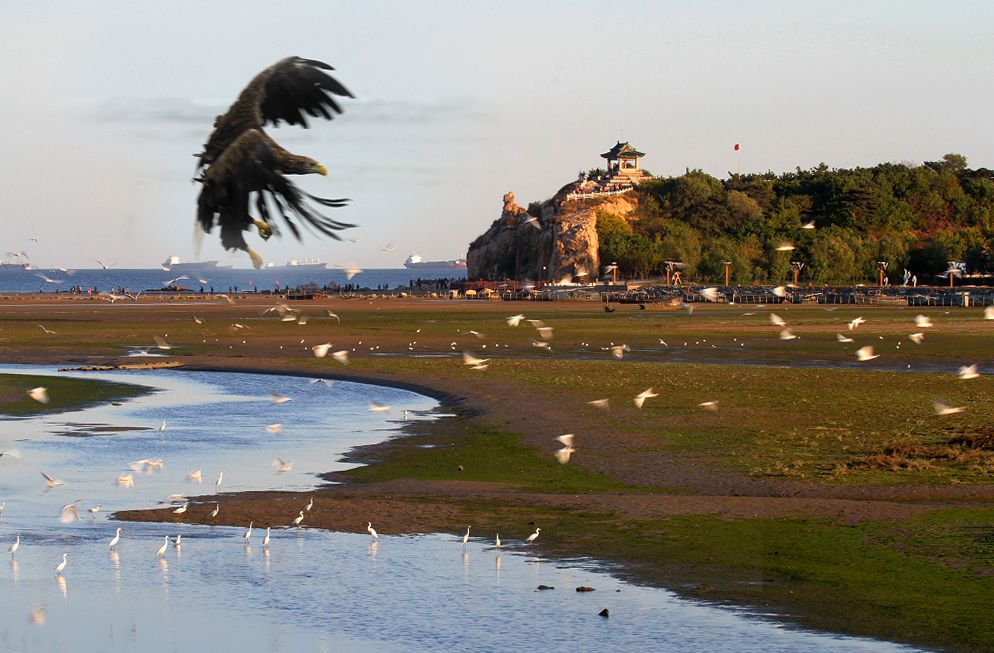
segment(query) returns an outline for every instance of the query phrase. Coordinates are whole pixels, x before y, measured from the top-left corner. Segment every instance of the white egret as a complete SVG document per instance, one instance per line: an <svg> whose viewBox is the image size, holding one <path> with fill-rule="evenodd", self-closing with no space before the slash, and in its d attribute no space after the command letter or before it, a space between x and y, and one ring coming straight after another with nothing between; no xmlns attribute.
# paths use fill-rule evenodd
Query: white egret
<svg viewBox="0 0 994 653"><path fill-rule="evenodd" d="M605 398L601 399L589 401L587 403L601 410L605 411L609 410L609 399Z"/></svg>
<svg viewBox="0 0 994 653"><path fill-rule="evenodd" d="M125 473L118 476L116 480L117 485L124 487L134 487L134 479L133 474L129 473Z"/></svg>
<svg viewBox="0 0 994 653"><path fill-rule="evenodd" d="M56 575L60 575L62 571L66 568L67 564L67 559L68 555L67 553L63 553L62 561L55 567L55 571Z"/></svg>
<svg viewBox="0 0 994 653"><path fill-rule="evenodd" d="M780 316L774 313L770 313L770 320L773 325L780 327L785 327L786 323Z"/></svg>
<svg viewBox="0 0 994 653"><path fill-rule="evenodd" d="M263 539L262 544L263 547L267 547L269 545L270 541L270 527L267 526L265 535Z"/></svg>
<svg viewBox="0 0 994 653"><path fill-rule="evenodd" d="M770 291L775 295L782 298L786 296L786 288L783 286L777 286Z"/></svg>
<svg viewBox="0 0 994 653"><path fill-rule="evenodd" d="M219 492L222 485L223 476L223 472L224 471L220 472L215 483L215 488L216 492Z"/></svg>
<svg viewBox="0 0 994 653"><path fill-rule="evenodd" d="M527 537L526 542L531 543L535 541L539 536L540 530L537 526L535 532Z"/></svg>
<svg viewBox="0 0 994 653"><path fill-rule="evenodd" d="M120 527L117 527L115 536L108 542L108 548L113 550L120 541L121 529Z"/></svg>
<svg viewBox="0 0 994 653"><path fill-rule="evenodd" d="M287 403L293 399L289 397L278 393L272 392L274 393L270 393L271 401L272 403L277 405Z"/></svg>
<svg viewBox="0 0 994 653"><path fill-rule="evenodd" d="M479 366L483 365L489 361L489 359L478 358L468 351L464 351L462 355L463 359L463 364L469 366Z"/></svg>
<svg viewBox="0 0 994 653"><path fill-rule="evenodd" d="M574 434L568 433L556 437L555 440L567 447L573 446L574 438Z"/></svg>
<svg viewBox="0 0 994 653"><path fill-rule="evenodd" d="M378 539L378 534L376 530L372 527L371 522L368 522L366 531L370 533L370 534L373 539Z"/></svg>
<svg viewBox="0 0 994 653"><path fill-rule="evenodd" d="M283 459L277 457L272 461L272 465L276 470L278 472L283 473L288 472L292 470L292 462L283 460Z"/></svg>
<svg viewBox="0 0 994 653"><path fill-rule="evenodd" d="M55 335L56 333L57 332L47 329L44 325L38 324L37 326L42 329L42 331L46 334Z"/></svg>
<svg viewBox="0 0 994 653"><path fill-rule="evenodd" d="M938 401L933 401L935 414L942 416L961 413L965 410L963 407L952 407Z"/></svg>
<svg viewBox="0 0 994 653"><path fill-rule="evenodd" d="M178 534L175 538L173 543L174 547L178 549L181 548L182 544L182 534Z"/></svg>
<svg viewBox="0 0 994 653"><path fill-rule="evenodd" d="M505 319L508 325L512 327L517 327L521 322L521 321L525 319L525 315L521 314L510 316Z"/></svg>
<svg viewBox="0 0 994 653"><path fill-rule="evenodd" d="M710 302L716 302L718 297L718 292L717 288L713 287L708 287L710 288L705 288L700 291L700 295L706 300Z"/></svg>
<svg viewBox="0 0 994 653"><path fill-rule="evenodd" d="M161 350L171 350L172 346L164 338L154 334L153 338L156 343L157 348Z"/></svg>
<svg viewBox="0 0 994 653"><path fill-rule="evenodd" d="M933 325L932 321L925 315L920 314L915 317L915 325L919 328L925 328L932 327Z"/></svg>
<svg viewBox="0 0 994 653"><path fill-rule="evenodd" d="M372 412L376 413L381 412L387 412L390 410L390 406L370 401L369 405L368 412Z"/></svg>
<svg viewBox="0 0 994 653"><path fill-rule="evenodd" d="M184 503L183 505L171 511L175 514L182 514L186 512L188 508L189 503Z"/></svg>
<svg viewBox="0 0 994 653"><path fill-rule="evenodd" d="M304 510L307 512L311 511L313 507L314 503L314 496L310 497L309 502L305 505Z"/></svg>
<svg viewBox="0 0 994 653"><path fill-rule="evenodd" d="M316 345L311 348L315 357L318 358L324 358L328 353L331 347L331 343L324 343L322 344Z"/></svg>
<svg viewBox="0 0 994 653"><path fill-rule="evenodd" d="M169 541L169 535L164 536L164 541L162 545L157 549L156 553L156 557L161 558L163 557L168 547Z"/></svg>
<svg viewBox="0 0 994 653"><path fill-rule="evenodd" d="M799 337L792 332L790 328L785 328L780 331L778 338L782 340L789 340L796 339Z"/></svg>
<svg viewBox="0 0 994 653"><path fill-rule="evenodd" d="M340 350L332 353L332 358L340 363L345 365L349 364L349 352L346 350Z"/></svg>
<svg viewBox="0 0 994 653"><path fill-rule="evenodd" d="M470 534L470 526L467 526L467 530L462 539L462 546L466 546L469 540Z"/></svg>
<svg viewBox="0 0 994 653"><path fill-rule="evenodd" d="M202 469L197 469L189 472L185 477L189 480L200 482L202 479Z"/></svg>
<svg viewBox="0 0 994 653"><path fill-rule="evenodd" d="M707 401L699 403L698 406L706 410L717 411L719 406L719 401L715 400Z"/></svg>
<svg viewBox="0 0 994 653"><path fill-rule="evenodd" d="M848 327L850 331L854 330L856 328L860 325L866 322L866 320L860 316L855 318L848 323Z"/></svg>
<svg viewBox="0 0 994 653"><path fill-rule="evenodd" d="M267 432L273 435L279 435L283 433L283 424L279 423L274 423L266 426L265 428Z"/></svg>
<svg viewBox="0 0 994 653"><path fill-rule="evenodd" d="M916 344L920 345L923 341L924 337L924 333L920 332L919 332L908 335L909 339Z"/></svg>
<svg viewBox="0 0 994 653"><path fill-rule="evenodd" d="M253 530L253 523L255 523L251 521L247 529L243 535L243 539L246 543L250 540Z"/></svg>
<svg viewBox="0 0 994 653"><path fill-rule="evenodd" d="M298 517L294 518L292 524L298 528L304 519L304 511L300 510L298 514Z"/></svg>
<svg viewBox="0 0 994 653"><path fill-rule="evenodd" d="M210 512L208 516L212 519L216 518L219 513L219 503L215 503L215 508Z"/></svg>
<svg viewBox="0 0 994 653"><path fill-rule="evenodd" d="M850 337L844 335L840 333L837 333L837 341L841 343L850 343L854 342L854 339Z"/></svg>
<svg viewBox="0 0 994 653"><path fill-rule="evenodd" d="M19 533L16 537L15 542L11 544L8 548L8 552L9 552L12 558L20 547L20 538Z"/></svg>
<svg viewBox="0 0 994 653"><path fill-rule="evenodd" d="M501 543L499 535L499 533L496 533L495 542L495 548L500 549L501 547Z"/></svg>

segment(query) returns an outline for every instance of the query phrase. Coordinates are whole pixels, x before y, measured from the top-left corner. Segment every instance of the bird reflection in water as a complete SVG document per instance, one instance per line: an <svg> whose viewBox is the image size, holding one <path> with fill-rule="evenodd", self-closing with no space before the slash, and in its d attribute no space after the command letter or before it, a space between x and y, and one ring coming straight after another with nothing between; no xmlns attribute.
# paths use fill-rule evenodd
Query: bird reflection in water
<svg viewBox="0 0 994 653"><path fill-rule="evenodd" d="M113 569L113 575L115 583L115 589L118 593L120 590L121 573L120 564L120 555L116 550L112 549L109 552L109 556Z"/></svg>
<svg viewBox="0 0 994 653"><path fill-rule="evenodd" d="M13 582L15 585L19 583L19 564L16 560L12 558L9 563L11 571L11 575Z"/></svg>
<svg viewBox="0 0 994 653"><path fill-rule="evenodd" d="M378 548L378 543L375 539L368 544L368 551L370 559L374 561L376 560Z"/></svg>
<svg viewBox="0 0 994 653"><path fill-rule="evenodd" d="M163 557L157 557L157 562L160 568L163 587L163 589L168 595L169 591L169 566L167 560Z"/></svg>
<svg viewBox="0 0 994 653"><path fill-rule="evenodd" d="M61 574L54 576L60 591L64 599L68 599L67 584L65 579Z"/></svg>
<svg viewBox="0 0 994 653"><path fill-rule="evenodd" d="M38 607L33 610L29 615L29 622L36 625L44 625L46 620L46 612L44 607Z"/></svg>

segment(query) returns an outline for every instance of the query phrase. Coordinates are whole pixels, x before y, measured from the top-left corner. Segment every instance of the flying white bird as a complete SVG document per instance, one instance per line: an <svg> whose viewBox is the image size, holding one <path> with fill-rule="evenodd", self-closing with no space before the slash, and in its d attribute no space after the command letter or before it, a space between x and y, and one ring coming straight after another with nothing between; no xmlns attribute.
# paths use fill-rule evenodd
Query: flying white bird
<svg viewBox="0 0 994 653"><path fill-rule="evenodd" d="M916 344L921 344L924 338L924 333L919 332L908 335L909 339Z"/></svg>
<svg viewBox="0 0 994 653"><path fill-rule="evenodd" d="M199 482L202 480L202 469L197 469L189 472L186 476L187 479Z"/></svg>
<svg viewBox="0 0 994 653"><path fill-rule="evenodd" d="M277 457L273 459L272 465L277 471L282 473L292 471L292 463L289 461L285 461Z"/></svg>
<svg viewBox="0 0 994 653"><path fill-rule="evenodd" d="M344 270L346 275L347 280L351 280L355 276L363 271L362 269L353 264L350 264L345 266Z"/></svg>
<svg viewBox="0 0 994 653"><path fill-rule="evenodd" d="M651 387L637 395L634 399L634 403L638 408L642 408L644 403L647 398L657 397L659 393L654 393Z"/></svg>
<svg viewBox="0 0 994 653"><path fill-rule="evenodd" d="M854 330L855 328L864 323L865 323L865 319L860 316L855 318L848 323L848 327L850 331Z"/></svg>
<svg viewBox="0 0 994 653"><path fill-rule="evenodd" d="M961 366L958 371L958 379L965 380L977 378L981 375L977 371L977 364L966 366Z"/></svg>
<svg viewBox="0 0 994 653"><path fill-rule="evenodd" d="M58 285L65 282L65 280L52 279L40 272L35 274L36 277L41 278L44 282L53 284Z"/></svg>
<svg viewBox="0 0 994 653"><path fill-rule="evenodd" d="M933 401L935 414L942 416L964 412L964 407L952 407L938 401Z"/></svg>
<svg viewBox="0 0 994 653"><path fill-rule="evenodd" d="M785 328L780 331L778 338L782 340L789 340L796 339L799 337L788 328Z"/></svg>
<svg viewBox="0 0 994 653"><path fill-rule="evenodd" d="M700 290L700 295L709 302L713 302L717 301L718 295L718 291L716 287L711 287Z"/></svg>
<svg viewBox="0 0 994 653"><path fill-rule="evenodd" d="M920 314L915 317L915 325L919 328L925 328L932 327L933 324L929 317Z"/></svg>
<svg viewBox="0 0 994 653"><path fill-rule="evenodd" d="M349 352L346 350L340 350L333 353L332 356L335 360L342 364L347 365L349 364Z"/></svg>
<svg viewBox="0 0 994 653"><path fill-rule="evenodd" d="M376 530L372 527L371 522L368 522L367 529L366 529L370 534L373 539L378 539L378 534Z"/></svg>
<svg viewBox="0 0 994 653"><path fill-rule="evenodd" d="M783 242L774 249L779 252L789 251L793 251L796 247L794 245L788 242Z"/></svg>
<svg viewBox="0 0 994 653"><path fill-rule="evenodd" d="M572 454L575 453L576 449L572 447L566 446L568 447L563 447L556 451L554 455L560 464L567 464L570 459Z"/></svg>
<svg viewBox="0 0 994 653"><path fill-rule="evenodd" d="M806 223L802 224L801 228L807 230L812 230L816 228L815 225L815 221L811 221Z"/></svg>
<svg viewBox="0 0 994 653"><path fill-rule="evenodd" d="M47 404L49 401L49 396L45 387L40 386L28 390L26 393L30 398L40 403Z"/></svg>
<svg viewBox="0 0 994 653"><path fill-rule="evenodd" d="M572 447L574 440L574 434L570 433L568 434L564 434L556 437L555 440L559 442L563 445L567 447Z"/></svg>
<svg viewBox="0 0 994 653"><path fill-rule="evenodd" d="M53 488L66 485L63 481L55 479L44 472L41 472L41 474L44 479L46 483L47 488Z"/></svg>
<svg viewBox="0 0 994 653"><path fill-rule="evenodd" d="M40 324L36 325L46 334L54 335L58 333L57 332L47 329L44 325Z"/></svg>
<svg viewBox="0 0 994 653"><path fill-rule="evenodd" d="M719 406L719 401L715 400L707 401L699 403L698 406L706 410L717 411Z"/></svg>
<svg viewBox="0 0 994 653"><path fill-rule="evenodd" d="M837 333L837 341L841 343L850 343L854 342L854 339L850 337L844 335L840 333Z"/></svg>
<svg viewBox="0 0 994 653"><path fill-rule="evenodd" d="M780 316L774 313L770 313L770 320L773 325L780 327L785 327L786 323Z"/></svg>
<svg viewBox="0 0 994 653"><path fill-rule="evenodd" d="M478 366L483 365L489 361L489 359L482 359L475 356L467 351L463 351L463 364L467 366Z"/></svg>
<svg viewBox="0 0 994 653"><path fill-rule="evenodd" d="M74 502L63 506L60 511L59 521L62 523L69 523L75 520L79 520L80 518L77 507L78 499Z"/></svg>
<svg viewBox="0 0 994 653"><path fill-rule="evenodd" d="M783 286L777 286L771 290L772 294L778 297L782 298L786 296L786 288Z"/></svg>
<svg viewBox="0 0 994 653"><path fill-rule="evenodd" d="M994 305L986 307L984 311L984 319L989 320L994 320Z"/></svg>
<svg viewBox="0 0 994 653"><path fill-rule="evenodd" d="M172 346L162 337L155 335L153 337L156 343L157 348L161 350L171 350Z"/></svg>
<svg viewBox="0 0 994 653"><path fill-rule="evenodd" d="M864 346L856 351L858 361L863 362L871 360L880 356L874 354L874 348L871 346Z"/></svg>
<svg viewBox="0 0 994 653"><path fill-rule="evenodd" d="M526 542L531 543L532 543L539 537L540 529L541 528L537 527L536 528L535 532L530 535L526 538Z"/></svg>
<svg viewBox="0 0 994 653"><path fill-rule="evenodd" d="M324 343L312 347L313 353L316 358L324 358L327 354L332 346L331 343Z"/></svg>
<svg viewBox="0 0 994 653"><path fill-rule="evenodd" d="M609 399L605 398L601 399L589 401L587 403L601 410L605 411L609 410Z"/></svg>
<svg viewBox="0 0 994 653"><path fill-rule="evenodd" d="M278 393L272 392L270 394L271 402L274 404L283 404L288 402L292 400L292 398Z"/></svg>
<svg viewBox="0 0 994 653"><path fill-rule="evenodd" d="M279 435L283 433L284 428L281 423L272 423L274 424L266 425L265 430L269 433L275 435Z"/></svg>
<svg viewBox="0 0 994 653"><path fill-rule="evenodd" d="M630 352L629 346L625 344L621 345L612 345L609 349L613 357L619 359L623 358L625 352Z"/></svg>
<svg viewBox="0 0 994 653"><path fill-rule="evenodd" d="M518 314L505 318L508 325L512 327L517 327L521 322L521 321L525 319L525 315L521 314Z"/></svg>
<svg viewBox="0 0 994 653"><path fill-rule="evenodd" d="M195 315L193 315L192 318L194 322L198 325L199 325L203 324L203 320L199 318Z"/></svg>

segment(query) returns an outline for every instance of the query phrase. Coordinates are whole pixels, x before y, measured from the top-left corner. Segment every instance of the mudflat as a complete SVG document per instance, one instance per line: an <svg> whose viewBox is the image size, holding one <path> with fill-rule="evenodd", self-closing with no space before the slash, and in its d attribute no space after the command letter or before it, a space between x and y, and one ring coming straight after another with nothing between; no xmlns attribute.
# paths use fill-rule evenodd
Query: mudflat
<svg viewBox="0 0 994 653"><path fill-rule="evenodd" d="M286 526L313 495L304 526L360 532L370 520L382 534L499 529L503 539L521 539L541 525L539 546L550 555L598 557L631 576L707 599L740 602L786 613L811 626L961 650L985 650L994 645L982 598L993 593L994 449L988 446L994 377L959 379L958 367L974 363L982 373L994 369L994 321L984 320L982 309L798 305L757 306L697 305L693 312L665 306L621 305L608 314L598 302L506 302L387 297L282 302L272 297L248 295L229 302L211 297L131 302L23 297L0 305L0 354L6 362L45 363L75 368L149 365L203 370L268 372L396 385L436 396L455 417L411 424L403 437L350 452L358 467L333 476L313 493L221 493L218 523ZM178 516L165 509L118 512L119 519L210 523L213 495ZM576 434L568 463L557 462L557 435ZM347 352L348 364L314 355L314 346ZM783 340L771 314L786 322L796 338ZM854 352L870 345L880 357L860 362ZM464 364L463 352L486 361L480 370ZM915 328L917 313L929 315L933 328ZM940 416L935 403L964 410ZM506 317L525 314L519 326L509 326ZM919 345L907 336L926 331ZM641 408L633 400L649 390Z"/></svg>

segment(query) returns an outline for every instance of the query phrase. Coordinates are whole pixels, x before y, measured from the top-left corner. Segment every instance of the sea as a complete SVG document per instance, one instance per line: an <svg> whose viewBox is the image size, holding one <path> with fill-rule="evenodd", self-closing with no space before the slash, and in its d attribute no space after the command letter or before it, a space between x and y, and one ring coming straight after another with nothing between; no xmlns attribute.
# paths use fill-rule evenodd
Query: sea
<svg viewBox="0 0 994 653"><path fill-rule="evenodd" d="M131 293L162 289L170 285L182 287L194 291L237 292L270 291L315 284L319 287L346 287L376 289L407 289L418 281L451 280L465 280L465 270L410 270L405 268L369 269L360 271L349 280L344 269L217 269L200 272L167 272L160 269L81 269L65 271L38 268L26 270L20 269L0 270L0 293L44 293L67 292L73 287L80 288L85 292L101 292L124 289Z"/></svg>

